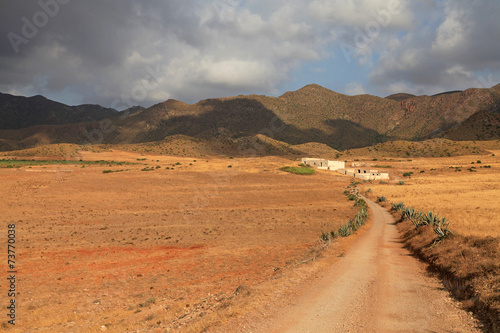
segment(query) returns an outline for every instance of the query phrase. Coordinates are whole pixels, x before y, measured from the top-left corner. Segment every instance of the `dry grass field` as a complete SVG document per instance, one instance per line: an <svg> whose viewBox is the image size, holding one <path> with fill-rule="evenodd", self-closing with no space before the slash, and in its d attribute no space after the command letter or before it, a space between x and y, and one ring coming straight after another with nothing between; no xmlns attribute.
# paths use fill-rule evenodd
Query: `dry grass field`
<svg viewBox="0 0 500 333"><path fill-rule="evenodd" d="M494 150L485 155L479 156L472 155L441 158L421 158L382 160L369 162L375 165L390 166L390 168L378 168L390 172L394 179L388 184L381 184L374 182L364 188L372 188L373 198L380 196L385 196L389 202L403 202L407 205L423 211L432 210L442 216L451 220L450 228L461 235L487 236L500 237L500 187L500 151ZM403 177L404 173L414 172L410 177ZM398 181L404 181L404 185L398 185Z"/></svg>
<svg viewBox="0 0 500 333"><path fill-rule="evenodd" d="M380 155L376 162L371 158L356 158L379 166L375 168L387 170L391 173L391 181L386 184L375 182L364 185L364 190L372 189L368 195L374 200L385 195L387 202L381 204L390 209L390 202L402 202L406 205L424 212L433 211L450 221L449 228L453 234L438 241L434 226L417 228L407 219L402 218L401 212L393 212L394 217L405 240L405 244L416 256L429 263L429 270L438 273L447 289L458 299L462 301L462 306L476 315L484 325L486 332L498 332L500 327L500 204L497 200L500 196L500 151L490 142L478 143L488 151L481 155L467 155L441 158L387 158Z"/></svg>
<svg viewBox="0 0 500 333"><path fill-rule="evenodd" d="M118 150L108 146L98 146L83 150L77 145L53 145L19 152L8 158L44 160L70 159L71 165L52 162L24 162L8 167L9 162L0 161L1 205L6 233L8 224L16 224L17 236L18 302L16 327L2 326L13 332L103 332L162 332L167 331L198 332L250 313L258 313L260 307L276 295L283 296L326 263L311 262L318 254L321 231L335 230L356 214L356 210L343 194L352 179L322 170L311 176L301 176L279 171L280 167L300 163L281 157L239 158L197 155L191 157ZM402 202L421 210L431 210L451 220L450 229L463 236L499 237L500 151L486 148L489 154L446 157L397 157L383 154L349 157L348 163L366 163L377 169L391 172L391 181L382 185L377 181L360 185L364 192L371 187L370 198L385 195L389 202ZM475 284L485 289L493 280L488 277ZM466 244L448 242L440 251ZM338 254L319 253L334 258L346 248L337 247ZM453 262L452 269L463 264ZM427 238L434 239L432 231Z"/></svg>
<svg viewBox="0 0 500 333"><path fill-rule="evenodd" d="M127 331L162 332L171 330L198 331L250 310L244 301L245 297L257 297L251 289L263 283L274 283L271 289L275 291L287 287L285 271L292 270L313 258L321 231L335 229L355 215L356 210L343 194L349 179L323 172L310 176L301 176L279 171L280 167L298 163L282 158L196 158L143 155L124 151L82 152L76 154L71 146L63 146L62 151L70 150L74 161L119 161L132 163L127 165L118 165L106 162L98 164L34 165L0 169L1 191L0 198L5 237L8 224L16 224L18 285L16 327L2 326L13 332L123 332ZM102 173L106 170L121 172Z"/></svg>

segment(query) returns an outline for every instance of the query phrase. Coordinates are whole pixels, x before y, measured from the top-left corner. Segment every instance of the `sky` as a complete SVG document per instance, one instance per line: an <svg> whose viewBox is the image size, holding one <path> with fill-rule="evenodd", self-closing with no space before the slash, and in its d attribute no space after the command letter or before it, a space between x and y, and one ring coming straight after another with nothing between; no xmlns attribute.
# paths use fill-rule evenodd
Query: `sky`
<svg viewBox="0 0 500 333"><path fill-rule="evenodd" d="M136 105L147 107L171 98L191 103L208 98L253 94L275 96L315 83L337 92L352 95L368 93L382 97L402 92L419 95L471 88L488 88L500 83L500 0L204 0L145 0L141 1L123 0L1 0L0 9L0 92L25 96L40 95L70 105L97 104L121 110Z"/></svg>

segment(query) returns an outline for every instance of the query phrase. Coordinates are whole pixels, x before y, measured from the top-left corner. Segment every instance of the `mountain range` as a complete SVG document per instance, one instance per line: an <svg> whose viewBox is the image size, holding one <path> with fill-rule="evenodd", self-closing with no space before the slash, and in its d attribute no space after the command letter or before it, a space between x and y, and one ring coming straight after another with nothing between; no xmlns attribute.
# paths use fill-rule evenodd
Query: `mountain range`
<svg viewBox="0 0 500 333"><path fill-rule="evenodd" d="M383 98L370 95L347 96L327 89L318 85L313 84L277 97L259 95L239 96L204 100L192 105L171 99L148 108L136 107L121 112L97 105L68 106L48 99L42 96L24 97L0 94L0 150L16 150L54 143L99 144L120 144L162 141L172 136L181 135L207 141L230 142L250 137L263 136L292 145L314 142L324 144L338 150L364 147L391 140L406 140L415 141L433 138L446 138L454 140L487 140L500 138L500 84L488 89L472 89L444 93L432 96L418 96L400 93Z"/></svg>

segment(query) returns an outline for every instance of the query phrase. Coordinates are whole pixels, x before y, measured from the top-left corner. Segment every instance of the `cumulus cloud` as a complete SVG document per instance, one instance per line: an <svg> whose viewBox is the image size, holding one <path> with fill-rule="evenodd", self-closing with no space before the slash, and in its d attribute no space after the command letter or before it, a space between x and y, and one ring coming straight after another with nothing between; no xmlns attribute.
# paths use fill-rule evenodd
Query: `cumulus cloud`
<svg viewBox="0 0 500 333"><path fill-rule="evenodd" d="M345 90L345 94L350 95L359 95L366 94L366 92L361 82L352 82L347 85Z"/></svg>
<svg viewBox="0 0 500 333"><path fill-rule="evenodd" d="M496 41L500 27L500 22L497 17L496 13L500 12L500 2L494 0L478 1L456 0L443 1L443 7L436 6L441 15L433 17L434 22L420 21L420 28L408 32L405 38L399 40L394 46L382 53L379 61L370 75L370 86L380 94L385 94L401 92L401 87L405 87L407 92L419 94L430 93L437 93L448 90L463 89L473 87L490 88L482 83L495 84L500 80L500 46ZM488 78L495 77L496 81L482 77L486 71Z"/></svg>
<svg viewBox="0 0 500 333"><path fill-rule="evenodd" d="M39 94L71 104L94 103L121 108L136 104L148 106L171 97L192 103L204 98L251 93L280 94L283 86L300 86L314 82L315 74L325 77L330 73L336 80L329 88L340 91L365 92L382 95L392 93L392 89L404 88L411 92L467 86L477 81L477 71L498 74L500 47L496 41L500 26L495 14L499 12L499 2L495 0L454 1L364 0L291 0L287 1L261 0L197 0L175 1L90 0L86 1L60 0L21 1L5 0L0 15L0 91L28 95ZM323 68L307 74L298 74L304 68Z"/></svg>

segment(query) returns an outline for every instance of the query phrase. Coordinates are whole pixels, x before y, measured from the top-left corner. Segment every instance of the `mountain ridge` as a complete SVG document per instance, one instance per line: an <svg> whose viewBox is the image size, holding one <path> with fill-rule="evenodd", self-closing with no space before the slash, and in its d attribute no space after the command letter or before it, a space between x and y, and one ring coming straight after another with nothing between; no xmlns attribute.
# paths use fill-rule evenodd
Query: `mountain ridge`
<svg viewBox="0 0 500 333"><path fill-rule="evenodd" d="M206 99L192 105L172 99L156 104L146 109L137 107L123 113L98 106L87 105L72 107L35 96L30 99L31 105L35 99L39 105L34 105L35 110L52 116L42 119L42 123L37 123L36 111L26 112L34 125L20 128L18 123L11 128L0 122L0 139L4 147L25 148L44 143L103 143L118 144L160 141L171 135L185 135L206 140L226 138L230 140L262 134L270 138L295 145L317 142L339 150L364 147L390 140L422 140L445 135L479 112L490 112L495 115L500 109L500 84L488 89L473 88L462 91L448 92L431 96L424 95L396 94L385 98L369 95L349 96L335 92L316 84L309 84L295 91L289 91L278 97L253 95ZM2 101L6 95L0 94L0 120L2 120ZM480 135L469 129L468 139ZM95 140L88 140L89 133ZM105 110L100 115L97 110ZM53 116L63 114L59 118Z"/></svg>

